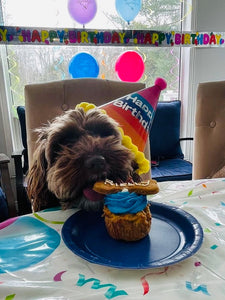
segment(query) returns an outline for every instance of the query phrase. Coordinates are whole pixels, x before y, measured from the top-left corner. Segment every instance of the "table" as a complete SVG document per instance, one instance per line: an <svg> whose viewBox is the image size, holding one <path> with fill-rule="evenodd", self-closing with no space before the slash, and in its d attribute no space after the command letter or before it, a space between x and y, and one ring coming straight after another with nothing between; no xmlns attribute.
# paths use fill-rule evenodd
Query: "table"
<svg viewBox="0 0 225 300"><path fill-rule="evenodd" d="M160 191L157 195L149 196L149 200L178 207L188 212L198 220L202 227L204 234L204 239L201 248L192 256L176 264L154 269L118 269L91 263L74 254L71 250L67 248L62 239L61 230L65 220L75 213L77 209L71 209L66 211L56 210L50 210L19 217L0 224L0 299L8 300L15 299L28 300L41 299L80 299L84 300L93 299L150 299L159 300L212 299L223 300L225 295L225 178L206 180L165 182L159 183ZM27 248L32 251L27 252Z"/></svg>

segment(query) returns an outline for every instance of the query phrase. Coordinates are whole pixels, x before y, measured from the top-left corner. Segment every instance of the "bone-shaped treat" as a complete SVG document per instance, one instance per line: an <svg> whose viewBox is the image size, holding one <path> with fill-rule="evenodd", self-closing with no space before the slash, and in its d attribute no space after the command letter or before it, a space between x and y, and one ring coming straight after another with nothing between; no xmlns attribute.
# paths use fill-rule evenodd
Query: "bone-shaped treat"
<svg viewBox="0 0 225 300"><path fill-rule="evenodd" d="M93 190L99 193L104 194L111 194L115 193L120 192L125 189L131 192L129 193L134 192L138 194L146 195L155 194L159 192L159 188L156 180L151 179L146 181L137 182L131 183L130 182L126 183L117 184L112 181L107 179L107 180L99 182L96 182L93 187Z"/></svg>

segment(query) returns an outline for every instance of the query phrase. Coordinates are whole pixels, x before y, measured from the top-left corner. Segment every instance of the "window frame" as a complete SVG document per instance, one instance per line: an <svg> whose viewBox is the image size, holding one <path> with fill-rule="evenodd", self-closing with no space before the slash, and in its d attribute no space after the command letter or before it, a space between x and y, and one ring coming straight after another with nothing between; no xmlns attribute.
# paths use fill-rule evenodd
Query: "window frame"
<svg viewBox="0 0 225 300"><path fill-rule="evenodd" d="M10 158L12 153L13 152L22 149L21 135L19 123L18 119L14 117L11 109L10 108L11 103L13 103L11 94L10 89L10 77L7 71L8 66L7 59L7 51L5 46L1 44L1 65L0 69L1 89L0 97L1 103L1 110L0 117L2 121L3 125L3 129L2 133L3 137L3 143L0 144L2 151L6 153ZM187 48L183 49L181 46L180 57L180 68L179 93L178 97L181 98L184 94L184 84L187 80L186 72L184 71L188 66L183 64L183 60L187 62L186 57L191 57L188 53ZM181 128L183 134L187 131L184 124L187 120L183 112ZM187 9L187 5L183 1L183 15L185 15L185 10ZM14 169L11 165L10 172L12 176L15 176ZM185 106L186 101L185 97L183 101ZM190 22L189 19L188 17L188 22Z"/></svg>

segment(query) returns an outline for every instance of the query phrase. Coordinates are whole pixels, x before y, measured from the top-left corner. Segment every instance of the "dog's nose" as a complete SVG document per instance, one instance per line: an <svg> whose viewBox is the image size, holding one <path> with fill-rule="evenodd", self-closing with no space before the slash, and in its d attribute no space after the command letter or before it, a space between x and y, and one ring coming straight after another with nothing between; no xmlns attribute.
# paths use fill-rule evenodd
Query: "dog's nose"
<svg viewBox="0 0 225 300"><path fill-rule="evenodd" d="M99 155L93 155L92 157L88 158L85 162L85 166L89 169L93 170L94 171L100 171L104 170L105 166L105 158L103 156Z"/></svg>

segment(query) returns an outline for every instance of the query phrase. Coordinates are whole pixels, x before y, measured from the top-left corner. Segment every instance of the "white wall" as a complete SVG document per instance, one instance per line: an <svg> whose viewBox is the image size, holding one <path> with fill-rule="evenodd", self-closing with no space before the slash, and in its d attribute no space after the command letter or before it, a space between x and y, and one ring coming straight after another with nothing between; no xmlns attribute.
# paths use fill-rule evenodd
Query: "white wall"
<svg viewBox="0 0 225 300"><path fill-rule="evenodd" d="M219 48L197 48L196 51L194 64L195 76L195 80L194 84L205 81L225 80L225 47ZM219 32L225 32L225 0L198 0L196 7L196 12L193 16L193 25L196 27L192 29L198 31Z"/></svg>
<svg viewBox="0 0 225 300"><path fill-rule="evenodd" d="M182 136L194 136L194 124L195 108L197 88L199 83L202 82L216 81L225 80L225 48L224 47L204 48L191 48L188 50L184 50L185 54L189 54L189 69L188 74L183 74L186 78L182 85L182 98L184 101L182 120L185 122L182 128ZM191 31L220 32L225 32L225 19L224 15L225 11L225 0L193 0L192 6L193 8L191 18ZM192 150L187 147L186 151L188 159L189 157L192 161ZM187 65L183 70L187 71ZM191 148L194 145L190 145Z"/></svg>
<svg viewBox="0 0 225 300"><path fill-rule="evenodd" d="M196 17L195 15L196 30L203 31L219 31L224 32L225 30L225 19L224 15L225 11L225 1L223 0L194 0L192 1L196 1Z"/></svg>

